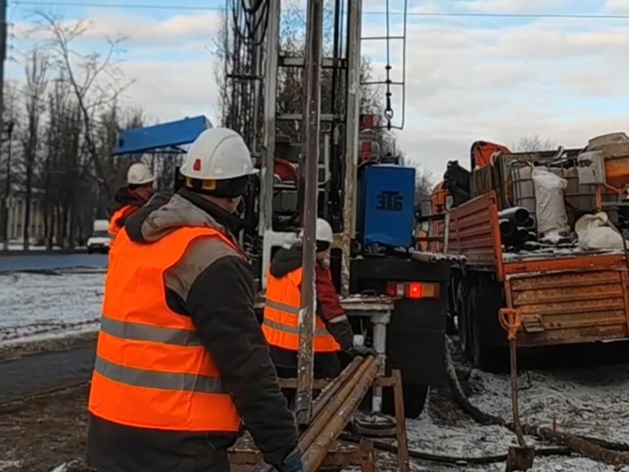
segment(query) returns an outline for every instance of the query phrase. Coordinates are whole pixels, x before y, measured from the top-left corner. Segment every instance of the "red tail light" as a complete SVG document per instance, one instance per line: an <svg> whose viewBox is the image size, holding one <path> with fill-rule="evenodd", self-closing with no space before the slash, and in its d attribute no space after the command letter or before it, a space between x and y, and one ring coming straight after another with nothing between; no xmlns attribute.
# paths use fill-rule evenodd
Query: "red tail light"
<svg viewBox="0 0 629 472"><path fill-rule="evenodd" d="M393 298L423 299L432 298L439 298L439 284L431 283L409 282L387 282L387 295Z"/></svg>

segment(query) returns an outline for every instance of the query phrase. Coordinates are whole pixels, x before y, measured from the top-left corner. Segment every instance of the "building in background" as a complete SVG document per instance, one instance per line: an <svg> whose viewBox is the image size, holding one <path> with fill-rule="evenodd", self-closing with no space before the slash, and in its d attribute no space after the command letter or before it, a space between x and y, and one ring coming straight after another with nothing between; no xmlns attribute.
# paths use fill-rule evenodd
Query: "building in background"
<svg viewBox="0 0 629 472"><path fill-rule="evenodd" d="M7 222L8 226L7 231L9 241L21 241L23 237L25 221L26 205L24 196L18 193L9 195L7 202ZM29 226L29 234L32 243L43 244L45 237L44 215L41 198L34 194L31 199L31 208ZM4 228L5 223L2 219L2 215L0 215L0 228Z"/></svg>

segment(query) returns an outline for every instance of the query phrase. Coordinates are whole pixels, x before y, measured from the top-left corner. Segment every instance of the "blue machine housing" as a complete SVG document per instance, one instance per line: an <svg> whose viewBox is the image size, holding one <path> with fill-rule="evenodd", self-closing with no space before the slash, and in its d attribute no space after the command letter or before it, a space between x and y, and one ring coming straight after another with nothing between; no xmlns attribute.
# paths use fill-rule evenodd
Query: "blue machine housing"
<svg viewBox="0 0 629 472"><path fill-rule="evenodd" d="M413 246L415 183L415 168L392 165L370 165L363 170L360 180L359 191L358 238L363 246L381 245L389 247L402 247L407 248Z"/></svg>

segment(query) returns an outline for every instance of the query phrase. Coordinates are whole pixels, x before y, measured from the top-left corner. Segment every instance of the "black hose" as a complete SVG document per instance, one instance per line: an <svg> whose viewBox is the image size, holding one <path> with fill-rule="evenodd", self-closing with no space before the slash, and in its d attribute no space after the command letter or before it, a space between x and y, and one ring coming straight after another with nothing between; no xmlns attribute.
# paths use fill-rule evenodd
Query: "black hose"
<svg viewBox="0 0 629 472"><path fill-rule="evenodd" d="M629 445L618 443L613 443L598 439L584 437L556 431L541 427L523 424L525 434L547 441L557 442L568 447L573 451L590 459L618 466L629 464L629 456L623 453L629 450ZM453 395L458 405L473 419L482 425L499 425L513 431L513 424L508 422L501 418L484 412L473 405L466 396L462 389L451 358L450 340L446 338L445 347L445 353L446 369Z"/></svg>
<svg viewBox="0 0 629 472"><path fill-rule="evenodd" d="M413 450L409 450L409 456L416 459L432 462L446 464L488 464L507 461L507 454L489 455L485 456L461 457L434 454ZM551 448L536 449L535 454L538 456L547 456L570 455L571 453L570 448L561 447ZM385 452L398 454L398 447L394 445L379 441L372 441L375 448ZM343 440L350 442L359 443L359 438L349 433L342 433L340 437Z"/></svg>

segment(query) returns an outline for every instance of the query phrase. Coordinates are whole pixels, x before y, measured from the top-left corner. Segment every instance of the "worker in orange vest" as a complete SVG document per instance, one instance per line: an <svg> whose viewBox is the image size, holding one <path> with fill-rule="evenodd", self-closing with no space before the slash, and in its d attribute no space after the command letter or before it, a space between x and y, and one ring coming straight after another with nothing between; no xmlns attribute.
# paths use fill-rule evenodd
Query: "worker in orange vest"
<svg viewBox="0 0 629 472"><path fill-rule="evenodd" d="M153 185L155 178L150 171L147 166L142 163L134 163L129 168L127 174L127 185L119 189L114 197L114 203L108 231L111 236L115 237L122 228L127 218L137 211L140 208L150 199L154 192Z"/></svg>
<svg viewBox="0 0 629 472"><path fill-rule="evenodd" d="M271 351L271 355L280 377L295 378L297 371L297 353L299 345L298 318L301 302L301 285L303 276L302 263L302 248L300 240L289 249L280 249L274 256L267 275L267 285L263 324L263 330ZM316 219L316 264L315 268L316 300L316 324L313 342L314 350L314 378L334 378L340 373L340 364L337 354L342 350L352 357L372 354L376 351L361 345L355 346L352 328L333 285L330 271L325 262L333 241L333 232L328 222L322 219ZM285 395L292 401L291 392L285 391Z"/></svg>
<svg viewBox="0 0 629 472"><path fill-rule="evenodd" d="M249 150L239 134L228 129L214 128L203 132L191 146L181 170L185 185L164 204L152 201L129 219L118 235L112 250L115 262L108 270L102 317L89 401L88 463L101 472L229 472L227 449L233 445L244 423L267 463L273 465L278 472L303 472L294 417L281 393L278 380L261 327L254 312L254 281L249 261L235 238L245 224L234 213L247 188L250 176L255 172Z"/></svg>

